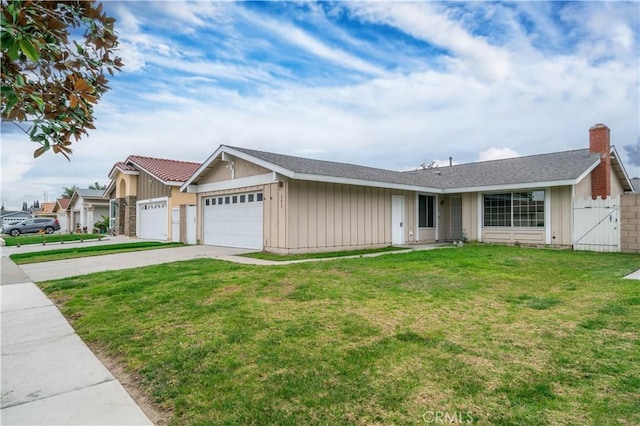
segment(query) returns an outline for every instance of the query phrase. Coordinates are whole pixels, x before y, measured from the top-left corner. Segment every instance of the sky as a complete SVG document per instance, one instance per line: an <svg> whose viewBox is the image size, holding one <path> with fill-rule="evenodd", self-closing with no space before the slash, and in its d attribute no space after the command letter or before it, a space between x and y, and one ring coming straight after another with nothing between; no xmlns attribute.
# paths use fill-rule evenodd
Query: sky
<svg viewBox="0 0 640 426"><path fill-rule="evenodd" d="M34 160L35 144L13 126L2 124L2 203L9 209L21 209L23 201L55 201L65 187L108 183L112 165L133 154L203 163L221 144L396 170L412 170L424 163L456 164L500 158L588 148L588 127L604 122L630 176L640 176L640 3L587 1L455 2L348 1L334 2L250 2L104 1L106 13L115 17L124 69L110 80L110 90L95 109L97 129L75 145L71 161L50 152Z"/></svg>

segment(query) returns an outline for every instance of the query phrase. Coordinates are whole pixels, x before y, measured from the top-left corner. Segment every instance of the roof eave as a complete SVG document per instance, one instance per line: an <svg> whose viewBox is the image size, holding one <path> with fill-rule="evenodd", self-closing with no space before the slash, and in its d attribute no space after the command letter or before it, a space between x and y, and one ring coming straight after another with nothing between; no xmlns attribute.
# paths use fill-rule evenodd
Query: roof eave
<svg viewBox="0 0 640 426"><path fill-rule="evenodd" d="M443 189L443 193L450 194L472 192L491 192L505 190L530 189L574 185L577 183L577 179L565 179L567 180L544 181L534 182L516 183L510 184L488 185L470 187L450 188Z"/></svg>
<svg viewBox="0 0 640 426"><path fill-rule="evenodd" d="M623 185L625 191L635 192L635 189L628 174L627 173L622 162L621 163L620 157L614 145L611 148L611 153L612 157L616 160L614 165L611 166L614 167L614 171Z"/></svg>
<svg viewBox="0 0 640 426"><path fill-rule="evenodd" d="M435 193L441 193L443 189L418 185L397 183L349 178L322 175L299 173L294 173L291 177L292 179L330 183L353 185L382 188L404 190Z"/></svg>

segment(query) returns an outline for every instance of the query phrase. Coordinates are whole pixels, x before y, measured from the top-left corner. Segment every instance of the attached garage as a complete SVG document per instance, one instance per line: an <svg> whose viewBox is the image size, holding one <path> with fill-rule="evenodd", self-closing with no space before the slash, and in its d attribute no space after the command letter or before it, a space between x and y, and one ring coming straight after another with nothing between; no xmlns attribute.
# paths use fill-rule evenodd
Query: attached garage
<svg viewBox="0 0 640 426"><path fill-rule="evenodd" d="M250 192L209 197L203 198L203 241L205 245L212 245L263 250L263 192Z"/></svg>
<svg viewBox="0 0 640 426"><path fill-rule="evenodd" d="M138 202L138 233L137 231L138 238L145 239L166 241L168 238L168 199L162 199L160 200L143 200Z"/></svg>

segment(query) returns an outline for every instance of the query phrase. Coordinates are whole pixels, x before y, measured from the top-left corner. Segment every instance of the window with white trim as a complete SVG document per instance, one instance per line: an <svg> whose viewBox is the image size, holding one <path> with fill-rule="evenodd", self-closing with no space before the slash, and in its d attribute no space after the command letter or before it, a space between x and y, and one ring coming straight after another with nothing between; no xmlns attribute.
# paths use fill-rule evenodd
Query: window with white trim
<svg viewBox="0 0 640 426"><path fill-rule="evenodd" d="M435 197L426 195L418 195L418 223L419 228L435 228Z"/></svg>
<svg viewBox="0 0 640 426"><path fill-rule="evenodd" d="M483 223L485 227L512 227L545 228L545 194L544 190L534 190L536 191L505 193L500 193L484 194L483 217Z"/></svg>

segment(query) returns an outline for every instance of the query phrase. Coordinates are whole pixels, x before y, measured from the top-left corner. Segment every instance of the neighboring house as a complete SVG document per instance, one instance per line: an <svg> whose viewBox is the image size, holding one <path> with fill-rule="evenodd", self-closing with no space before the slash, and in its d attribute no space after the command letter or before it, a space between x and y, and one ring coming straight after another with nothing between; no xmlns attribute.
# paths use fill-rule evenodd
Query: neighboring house
<svg viewBox="0 0 640 426"><path fill-rule="evenodd" d="M196 194L180 193L180 186L200 167L198 163L131 155L123 162L115 163L109 174L110 182L103 195L111 200L110 217L110 225L116 234L147 239L167 241L179 241L195 243L195 208Z"/></svg>
<svg viewBox="0 0 640 426"><path fill-rule="evenodd" d="M40 209L36 212L35 211L34 216L39 217L46 217L55 218L58 216L57 215L54 211L54 207L56 206L56 202L44 202L40 205Z"/></svg>
<svg viewBox="0 0 640 426"><path fill-rule="evenodd" d="M636 178L638 177L631 179L632 185L633 186L636 193L640 193L640 178Z"/></svg>
<svg viewBox="0 0 640 426"><path fill-rule="evenodd" d="M101 220L103 215L108 217L109 211L109 200L103 197L103 190L85 189L77 189L72 196L67 207L67 229L73 232L79 229L84 230L85 227L88 232L92 232L94 227L95 223Z"/></svg>
<svg viewBox="0 0 640 426"><path fill-rule="evenodd" d="M197 195L197 239L204 244L239 247L282 253L310 252L463 239L487 242L542 244L572 246L572 202L577 197L613 196L634 190L616 151L610 145L608 127L600 124L590 128L590 147L586 149L405 172L399 172L349 164L309 159L222 145L214 152L182 186L182 190Z"/></svg>
<svg viewBox="0 0 640 426"><path fill-rule="evenodd" d="M13 211L5 210L1 217L0 224L11 224L23 221L30 218L31 214L26 211Z"/></svg>
<svg viewBox="0 0 640 426"><path fill-rule="evenodd" d="M70 224L68 208L70 203L70 199L66 198L58 198L55 203L53 208L53 212L56 216L59 222L60 226L60 232L66 233L70 232L75 229L70 228Z"/></svg>

